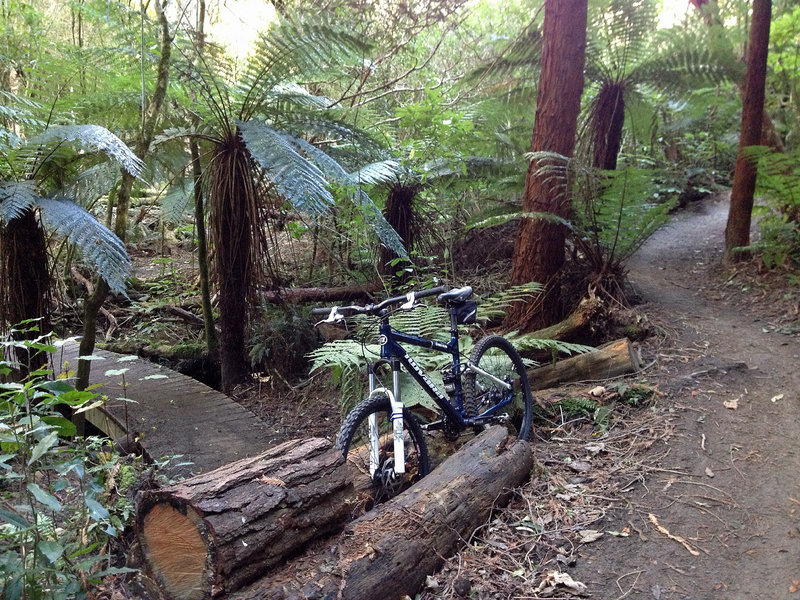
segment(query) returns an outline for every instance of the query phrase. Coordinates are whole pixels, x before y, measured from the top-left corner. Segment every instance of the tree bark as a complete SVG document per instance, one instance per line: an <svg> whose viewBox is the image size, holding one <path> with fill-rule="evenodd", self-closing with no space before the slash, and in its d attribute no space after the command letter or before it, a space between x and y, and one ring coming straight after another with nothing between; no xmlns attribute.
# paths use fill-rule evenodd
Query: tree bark
<svg viewBox="0 0 800 600"><path fill-rule="evenodd" d="M258 456L239 461L163 489L144 493L138 498L137 529L147 572L157 580L170 599L188 600L210 598L239 588L299 551L311 540L340 530L348 519L354 491L347 478L347 468L341 454L327 440L314 438L306 440L293 440L272 448Z"/></svg>
<svg viewBox="0 0 800 600"><path fill-rule="evenodd" d="M542 58L533 135L531 147L532 152L547 151L570 157L574 149L577 120L584 80L583 73L585 59L587 0L546 0L545 5ZM561 316L560 288L558 276L564 261L566 228L561 224L539 218L525 218L520 221L512 266L511 283L517 285L536 280L545 286L544 293L531 305L519 304L511 308L507 321L520 331L550 325ZM526 213L548 213L565 219L569 214L571 203L565 172L554 176L552 172L542 173L542 161L532 161L527 172L523 207Z"/></svg>
<svg viewBox="0 0 800 600"><path fill-rule="evenodd" d="M533 454L527 442L511 442L504 427L491 427L465 445L438 468L407 491L352 522L332 544L314 548L285 567L275 570L247 588L228 596L229 600L309 598L336 598L340 600L381 600L415 596L425 582L425 578L440 568L447 556L451 555L490 515L493 508L508 500L510 490L528 479L533 465Z"/></svg>
<svg viewBox="0 0 800 600"><path fill-rule="evenodd" d="M760 144L763 119L767 60L771 14L771 0L754 0L748 54L740 138L730 202L730 208L725 233L725 257L727 261L733 262L746 258L747 254L736 249L748 246L750 242L750 230L753 202L757 173L755 164L745 154L746 147Z"/></svg>
<svg viewBox="0 0 800 600"><path fill-rule="evenodd" d="M418 183L396 183L390 187L384 212L387 222L395 229L402 241L407 251L410 252L414 244L416 233L416 227L413 209L413 201L420 188ZM396 276L397 266L390 265L392 261L398 258L397 254L385 246L381 246L379 269L381 275ZM398 279L403 280L402 276Z"/></svg>
<svg viewBox="0 0 800 600"><path fill-rule="evenodd" d="M35 323L31 322L18 329L12 336L15 341L32 340L51 332L48 307L50 274L48 268L47 248L44 232L40 226L34 209L27 209L23 214L4 225L0 236L0 258L4 277L0 309L2 329L18 326L25 320L40 319ZM15 348L14 352L19 363L23 376L44 366L47 362L47 354L33 349Z"/></svg>
<svg viewBox="0 0 800 600"><path fill-rule="evenodd" d="M615 170L617 165L617 158L620 150L624 123L625 109L624 94L625 90L624 83L613 81L604 83L597 96L596 105L593 109L592 138L593 166L598 169L609 170Z"/></svg>
<svg viewBox="0 0 800 600"><path fill-rule="evenodd" d="M639 353L626 337L604 345L593 352L578 355L536 368L528 369L528 376L532 390L536 390L548 388L564 383L587 380L602 380L638 372L641 367Z"/></svg>

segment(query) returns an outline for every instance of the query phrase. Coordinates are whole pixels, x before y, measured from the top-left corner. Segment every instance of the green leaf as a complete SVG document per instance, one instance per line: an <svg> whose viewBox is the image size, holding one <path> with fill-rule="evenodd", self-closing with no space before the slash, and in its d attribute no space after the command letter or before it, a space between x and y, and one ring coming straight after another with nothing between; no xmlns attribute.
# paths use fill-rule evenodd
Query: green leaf
<svg viewBox="0 0 800 600"><path fill-rule="evenodd" d="M139 380L147 380L164 379L168 379L168 375L158 374L152 374L154 375L149 375L142 378Z"/></svg>
<svg viewBox="0 0 800 600"><path fill-rule="evenodd" d="M89 511L90 517L96 521L108 518L110 514L107 508L105 507L96 500L92 498L86 497L85 502L86 506Z"/></svg>
<svg viewBox="0 0 800 600"><path fill-rule="evenodd" d="M93 361L107 360L106 359L106 358L102 356L96 355L83 355L78 357L78 360Z"/></svg>
<svg viewBox="0 0 800 600"><path fill-rule="evenodd" d="M39 442L34 448L27 464L31 465L40 458L51 448L57 444L59 440L59 436L57 431L53 431L41 440Z"/></svg>
<svg viewBox="0 0 800 600"><path fill-rule="evenodd" d="M135 355L126 355L119 358L118 358L116 362L129 362L139 360L139 357Z"/></svg>
<svg viewBox="0 0 800 600"><path fill-rule="evenodd" d="M74 414L79 414L91 410L100 406L104 405L106 400L103 396L94 402L86 404L77 409Z"/></svg>
<svg viewBox="0 0 800 600"><path fill-rule="evenodd" d="M15 513L8 511L4 510L0 510L0 518L10 524L19 529L27 529L31 524L23 517Z"/></svg>
<svg viewBox="0 0 800 600"><path fill-rule="evenodd" d="M99 579L108 575L122 574L129 573L133 573L137 572L137 569L130 568L126 567L111 567L92 575L93 578Z"/></svg>
<svg viewBox="0 0 800 600"><path fill-rule="evenodd" d="M128 370L127 368L123 368L121 369L112 369L105 371L104 375L107 377L120 376L125 374Z"/></svg>
<svg viewBox="0 0 800 600"><path fill-rule="evenodd" d="M60 512L62 508L58 500L52 495L35 483L28 483L26 486L27 488L37 501L46 506L55 512Z"/></svg>
<svg viewBox="0 0 800 600"><path fill-rule="evenodd" d="M65 380L53 380L43 382L36 387L46 390L56 394L73 391L76 389Z"/></svg>
<svg viewBox="0 0 800 600"><path fill-rule="evenodd" d="M63 437L72 437L77 435L77 430L75 425L68 419L58 416L42 416L42 421L56 428L57 435Z"/></svg>
<svg viewBox="0 0 800 600"><path fill-rule="evenodd" d="M63 546L57 542L53 541L42 540L37 543L37 548L42 555L44 555L51 564L55 563L62 554L63 554L64 550Z"/></svg>

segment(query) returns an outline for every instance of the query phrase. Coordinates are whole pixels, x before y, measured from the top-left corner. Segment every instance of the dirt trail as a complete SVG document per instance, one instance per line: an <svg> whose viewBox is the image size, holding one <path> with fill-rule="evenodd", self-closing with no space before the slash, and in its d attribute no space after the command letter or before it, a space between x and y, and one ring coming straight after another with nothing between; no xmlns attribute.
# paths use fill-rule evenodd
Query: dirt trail
<svg viewBox="0 0 800 600"><path fill-rule="evenodd" d="M676 434L650 451L664 458L627 492L628 507L612 514L603 528L607 531L630 531L629 537L606 536L581 548L579 561L570 574L587 584L592 598L715 599L800 599L800 355L799 335L781 333L769 313L771 307L751 303L736 276L726 282L719 270L728 198L722 197L701 203L695 212L682 214L648 241L630 265L630 279L648 304L641 309L667 332L667 341L658 351L655 364L647 374L665 394L657 408L668 412ZM672 535L685 539L685 544L658 531L650 518L651 513Z"/></svg>

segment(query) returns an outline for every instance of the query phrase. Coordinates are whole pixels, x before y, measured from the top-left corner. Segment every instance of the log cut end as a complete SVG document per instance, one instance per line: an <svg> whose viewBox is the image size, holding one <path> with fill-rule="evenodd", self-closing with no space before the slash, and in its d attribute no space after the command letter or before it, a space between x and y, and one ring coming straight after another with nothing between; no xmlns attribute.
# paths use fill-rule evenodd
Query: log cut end
<svg viewBox="0 0 800 600"><path fill-rule="evenodd" d="M174 600L190 600L212 598L237 589L262 575L265 571L304 548L310 540L342 529L349 518L349 502L355 493L343 457L326 439L312 438L305 440L292 440L261 453L158 490L143 492L137 500L137 525L142 549L144 569L159 582L167 598Z"/></svg>
<svg viewBox="0 0 800 600"><path fill-rule="evenodd" d="M154 566L154 575L171 597L189 600L199 600L207 596L203 584L207 547L193 519L177 510L168 504L158 504L153 506L145 517L141 540L143 553L148 563Z"/></svg>

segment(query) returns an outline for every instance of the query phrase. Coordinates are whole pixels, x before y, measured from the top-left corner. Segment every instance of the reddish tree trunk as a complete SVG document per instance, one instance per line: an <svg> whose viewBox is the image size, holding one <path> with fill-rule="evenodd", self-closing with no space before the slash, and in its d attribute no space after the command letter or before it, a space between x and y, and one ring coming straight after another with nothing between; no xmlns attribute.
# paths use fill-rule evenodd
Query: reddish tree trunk
<svg viewBox="0 0 800 600"><path fill-rule="evenodd" d="M749 146L758 145L761 140L765 92L766 70L771 14L771 0L754 0L747 64L747 70L743 100L742 121L738 152L731 195L730 208L725 234L725 255L727 260L735 261L745 257L745 253L733 251L737 248L748 246L750 242L750 226L756 180L756 165L745 156L744 150Z"/></svg>
<svg viewBox="0 0 800 600"><path fill-rule="evenodd" d="M545 4L542 57L532 144L532 151L549 151L569 157L573 151L584 78L583 73L585 57L587 10L587 0L547 0ZM561 313L560 288L557 278L564 261L566 229L563 225L548 220L527 218L522 220L519 227L512 268L511 283L515 285L535 280L545 285L543 296L532 306L518 305L512 308L508 318L513 326L523 330L544 326L557 321ZM524 211L550 213L563 218L568 217L571 202L565 176L540 172L541 162L533 161L527 172L524 202Z"/></svg>

